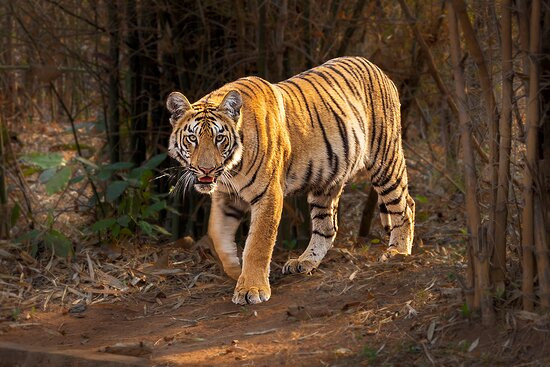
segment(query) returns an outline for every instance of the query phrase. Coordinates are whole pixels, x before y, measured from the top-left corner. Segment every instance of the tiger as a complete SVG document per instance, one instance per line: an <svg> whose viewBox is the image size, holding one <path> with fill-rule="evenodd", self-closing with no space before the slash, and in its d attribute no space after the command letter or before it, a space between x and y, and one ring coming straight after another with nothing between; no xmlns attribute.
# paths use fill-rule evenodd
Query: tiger
<svg viewBox="0 0 550 367"><path fill-rule="evenodd" d="M411 255L414 233L415 202L409 194L406 164L401 139L400 102L396 86L382 70L363 57L340 57L280 82L271 83L257 76L244 77L226 84L192 104L181 92L172 92L165 101L173 129L169 139L168 155L178 161L184 173L180 179L200 193L211 195L211 207L207 233L226 274L237 281L231 300L236 304L255 304L268 301L272 295L269 280L271 258L275 244L285 195L307 194L312 228L309 244L299 257L289 259L282 268L283 274L309 273L318 267L332 245L338 230L337 215L339 199L346 181L363 169L377 193L382 224L390 233L389 243L382 260L397 254ZM242 254L242 267L238 256L235 235L243 216L250 211L250 226Z"/></svg>

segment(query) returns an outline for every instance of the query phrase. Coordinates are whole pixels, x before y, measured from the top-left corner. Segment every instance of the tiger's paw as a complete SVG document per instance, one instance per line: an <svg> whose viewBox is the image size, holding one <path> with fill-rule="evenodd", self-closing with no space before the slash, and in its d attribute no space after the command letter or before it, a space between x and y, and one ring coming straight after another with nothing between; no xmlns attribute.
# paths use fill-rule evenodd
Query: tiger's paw
<svg viewBox="0 0 550 367"><path fill-rule="evenodd" d="M282 273L285 274L310 273L319 265L315 262L310 260L302 260L298 259L289 259L285 264L282 269Z"/></svg>
<svg viewBox="0 0 550 367"><path fill-rule="evenodd" d="M379 262L386 262L390 260L391 259L398 260L396 259L401 259L405 256L410 255L405 251L403 251L399 250L396 246L390 245L386 250L378 259Z"/></svg>
<svg viewBox="0 0 550 367"><path fill-rule="evenodd" d="M270 300L271 292L269 283L264 284L258 283L260 284L247 284L239 278L239 280L234 292L232 299L233 303L241 305L250 304L256 304Z"/></svg>

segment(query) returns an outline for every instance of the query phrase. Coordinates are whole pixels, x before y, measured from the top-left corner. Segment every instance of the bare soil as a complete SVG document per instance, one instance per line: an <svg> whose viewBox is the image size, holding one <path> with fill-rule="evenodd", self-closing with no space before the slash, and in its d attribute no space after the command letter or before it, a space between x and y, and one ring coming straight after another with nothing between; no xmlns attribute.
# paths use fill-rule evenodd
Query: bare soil
<svg viewBox="0 0 550 367"><path fill-rule="evenodd" d="M458 271L451 255L422 248L413 256L382 264L373 261L380 249L350 251L337 248L330 251L320 269L311 275L281 276L276 266L272 271L272 299L267 303L254 306L238 306L231 303L233 283L220 277L199 277L191 287L179 286L167 278L161 289L91 305L79 313L69 313L66 306L54 305L43 311L30 312L30 318L15 323L3 322L0 340L58 349L73 348L95 350L120 343L146 342L153 349L147 356L155 366L231 365L284 366L335 365L340 366L369 365L543 365L550 363L548 331L536 327L534 321L510 314L495 327L487 329L460 311L463 300L453 276ZM274 263L281 264L288 252L278 251Z"/></svg>

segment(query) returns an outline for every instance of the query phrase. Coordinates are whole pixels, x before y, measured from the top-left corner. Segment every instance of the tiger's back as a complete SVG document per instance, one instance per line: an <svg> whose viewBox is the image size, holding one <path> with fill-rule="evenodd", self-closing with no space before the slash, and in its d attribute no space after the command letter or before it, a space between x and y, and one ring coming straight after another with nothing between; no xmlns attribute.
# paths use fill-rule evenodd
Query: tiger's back
<svg viewBox="0 0 550 367"><path fill-rule="evenodd" d="M348 57L331 60L320 66L300 74L275 85L283 93L286 115L286 125L289 132L291 148L293 152L288 167L286 182L286 193L323 189L344 183L359 170L368 165L371 169L382 164L380 148L398 142L400 148L400 106L397 91L393 83L379 68L360 57Z"/></svg>

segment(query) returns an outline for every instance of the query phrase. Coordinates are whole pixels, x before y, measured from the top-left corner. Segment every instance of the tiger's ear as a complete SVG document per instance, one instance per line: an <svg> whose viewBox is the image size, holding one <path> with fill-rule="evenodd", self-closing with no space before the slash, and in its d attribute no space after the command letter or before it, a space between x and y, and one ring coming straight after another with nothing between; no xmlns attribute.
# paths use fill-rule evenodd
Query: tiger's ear
<svg viewBox="0 0 550 367"><path fill-rule="evenodd" d="M171 113L170 122L173 125L180 119L191 106L190 102L188 100L182 93L178 92L172 92L168 97L166 102L166 106L169 112Z"/></svg>
<svg viewBox="0 0 550 367"><path fill-rule="evenodd" d="M225 112L226 114L236 122L237 122L240 116L240 110L242 106L242 98L240 93L235 90L230 90L224 97L222 101L218 107L218 110Z"/></svg>

